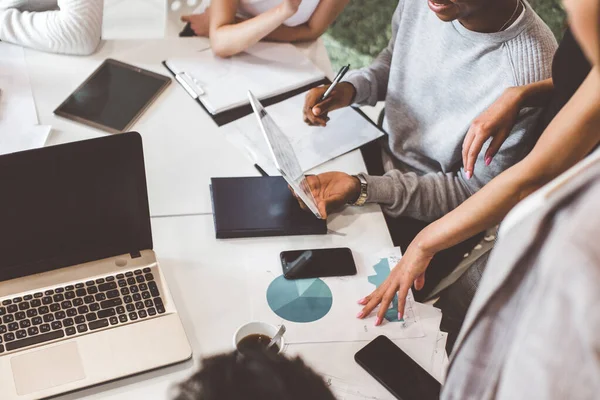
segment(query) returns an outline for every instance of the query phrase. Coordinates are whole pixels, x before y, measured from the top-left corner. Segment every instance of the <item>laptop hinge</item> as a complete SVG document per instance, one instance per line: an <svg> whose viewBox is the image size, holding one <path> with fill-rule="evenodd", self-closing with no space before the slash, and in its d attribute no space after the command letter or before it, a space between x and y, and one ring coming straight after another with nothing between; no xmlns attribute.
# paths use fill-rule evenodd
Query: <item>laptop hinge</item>
<svg viewBox="0 0 600 400"><path fill-rule="evenodd" d="M133 259L142 257L141 256L141 253L139 251L135 251L130 253L130 257Z"/></svg>

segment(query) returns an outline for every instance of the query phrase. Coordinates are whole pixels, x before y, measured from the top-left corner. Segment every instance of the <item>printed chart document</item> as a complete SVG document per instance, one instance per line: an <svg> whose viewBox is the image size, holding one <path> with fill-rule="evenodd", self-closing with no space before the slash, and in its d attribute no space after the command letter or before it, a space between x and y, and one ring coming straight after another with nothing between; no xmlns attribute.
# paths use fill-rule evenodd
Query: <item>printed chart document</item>
<svg viewBox="0 0 600 400"><path fill-rule="evenodd" d="M324 73L315 66L309 59L291 44L283 44L260 42L244 52L235 56L227 58L218 58L210 49L197 53L193 57L185 58L174 58L166 61L169 68L176 74L182 75L199 97L198 98L211 114L217 114L249 103L247 96L248 90L252 91L258 99L262 99L282 94L318 81L325 77Z"/></svg>
<svg viewBox="0 0 600 400"><path fill-rule="evenodd" d="M287 137L293 148L303 172L307 172L315 167L355 149L382 136L382 132L356 111L348 107L329 113L330 120L325 127L308 126L303 120L302 111L304 103L305 92L282 102L266 107L267 111L276 124ZM276 169L273 164L266 142L254 115L249 115L227 125L224 129L228 140L243 150L253 162L258 164L270 174L275 174Z"/></svg>
<svg viewBox="0 0 600 400"><path fill-rule="evenodd" d="M384 281L401 256L400 248L392 248L381 253L364 258L364 262L357 262L358 272L356 276L313 279L287 280L279 271L262 270L255 264L248 271L248 281L251 286L251 293L264 293L252 298L253 319L277 325L284 323L287 329L286 340L289 344L302 343L357 341L370 341L383 333L391 339L416 338L425 336L411 291L407 297L404 320L398 320L397 305L399 301L395 298L381 326L375 328L376 310L366 319L357 319L356 314L363 308L356 303L360 297L369 294Z"/></svg>
<svg viewBox="0 0 600 400"><path fill-rule="evenodd" d="M38 120L25 60L24 51L22 47L0 42L0 155L39 147L43 146L50 131L50 126L38 126Z"/></svg>

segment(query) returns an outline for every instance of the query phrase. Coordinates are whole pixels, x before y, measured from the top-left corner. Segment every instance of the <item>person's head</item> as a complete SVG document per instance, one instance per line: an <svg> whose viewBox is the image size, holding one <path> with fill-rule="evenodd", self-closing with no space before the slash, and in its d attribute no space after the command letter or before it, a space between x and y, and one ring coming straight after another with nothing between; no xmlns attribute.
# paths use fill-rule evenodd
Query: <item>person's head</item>
<svg viewBox="0 0 600 400"><path fill-rule="evenodd" d="M227 354L219 355L203 360L201 369L180 385L177 389L175 400L302 400L310 399L323 400L336 400L322 379L299 358L289 359L272 352L246 352L242 355L239 351Z"/></svg>
<svg viewBox="0 0 600 400"><path fill-rule="evenodd" d="M427 1L429 7L442 21L449 22L455 20L459 20L465 27L484 32L493 32L499 30L511 17L514 11L518 6L520 0L417 0L420 1Z"/></svg>
<svg viewBox="0 0 600 400"><path fill-rule="evenodd" d="M564 0L563 2L567 11L571 28L580 45L591 63L596 66L600 66L600 0Z"/></svg>

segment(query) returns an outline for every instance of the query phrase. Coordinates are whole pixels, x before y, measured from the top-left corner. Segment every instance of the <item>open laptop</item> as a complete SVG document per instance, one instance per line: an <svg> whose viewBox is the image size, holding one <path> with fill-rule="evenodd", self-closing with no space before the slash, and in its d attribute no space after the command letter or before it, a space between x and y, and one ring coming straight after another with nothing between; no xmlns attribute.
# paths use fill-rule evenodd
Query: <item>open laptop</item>
<svg viewBox="0 0 600 400"><path fill-rule="evenodd" d="M164 277L153 250L141 136L135 132L0 156L0 180L3 189L0 198L0 357L0 400L45 398L186 360L191 357L191 349Z"/></svg>
<svg viewBox="0 0 600 400"><path fill-rule="evenodd" d="M316 203L301 167L292 145L281 129L269 115L260 102L251 91L248 91L249 100L264 136L276 167L283 177L298 196L317 218L323 219L317 207Z"/></svg>

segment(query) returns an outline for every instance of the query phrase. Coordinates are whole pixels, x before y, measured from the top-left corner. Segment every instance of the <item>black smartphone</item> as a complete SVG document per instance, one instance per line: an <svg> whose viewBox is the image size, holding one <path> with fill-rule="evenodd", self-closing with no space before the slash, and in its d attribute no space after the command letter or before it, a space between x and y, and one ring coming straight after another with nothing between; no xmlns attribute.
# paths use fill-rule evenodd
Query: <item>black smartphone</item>
<svg viewBox="0 0 600 400"><path fill-rule="evenodd" d="M298 279L339 276L354 275L357 273L356 266L350 249L346 248L329 248L327 249L299 250L281 252L280 257L285 278L290 279Z"/></svg>
<svg viewBox="0 0 600 400"><path fill-rule="evenodd" d="M355 354L355 361L397 398L403 400L428 400L439 399L441 388L441 384L407 355L401 349L385 336L381 335L375 339Z"/></svg>

